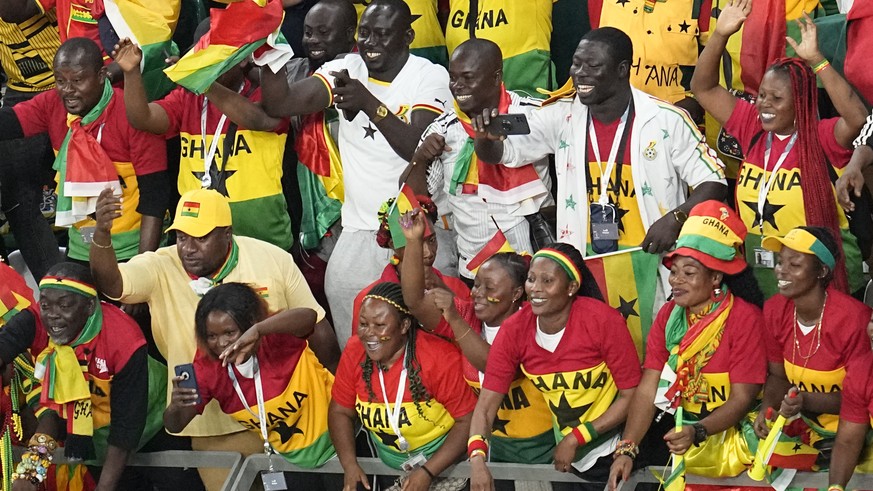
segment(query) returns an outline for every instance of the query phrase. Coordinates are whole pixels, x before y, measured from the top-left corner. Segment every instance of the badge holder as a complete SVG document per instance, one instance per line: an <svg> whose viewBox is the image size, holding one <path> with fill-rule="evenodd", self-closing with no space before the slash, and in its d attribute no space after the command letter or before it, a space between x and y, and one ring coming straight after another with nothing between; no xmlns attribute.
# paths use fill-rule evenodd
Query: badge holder
<svg viewBox="0 0 873 491"><path fill-rule="evenodd" d="M755 267L759 268L763 268L772 269L775 267L775 256L774 252L757 246L754 250Z"/></svg>
<svg viewBox="0 0 873 491"><path fill-rule="evenodd" d="M599 254L617 251L619 235L616 206L610 203L592 203L590 206L590 225L592 248L595 253Z"/></svg>
<svg viewBox="0 0 873 491"><path fill-rule="evenodd" d="M264 451L268 458L268 471L261 473L262 484L265 491L284 491L288 489L283 472L276 472L273 463L273 457L274 451L269 442L266 421L266 414L262 383L257 356L252 355L255 388L258 410L258 416L253 413L243 393L235 373L234 373L232 364L227 364L228 375L239 398L245 408L254 416L258 418L259 426L264 443Z"/></svg>

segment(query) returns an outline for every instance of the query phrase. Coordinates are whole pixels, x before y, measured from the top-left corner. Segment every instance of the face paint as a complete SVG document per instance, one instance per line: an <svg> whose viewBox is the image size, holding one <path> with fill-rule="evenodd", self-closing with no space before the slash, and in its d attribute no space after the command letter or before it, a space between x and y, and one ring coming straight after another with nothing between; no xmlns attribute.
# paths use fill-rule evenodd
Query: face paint
<svg viewBox="0 0 873 491"><path fill-rule="evenodd" d="M384 342L389 340L392 338L389 336L383 336L379 338L380 343L381 342Z"/></svg>
<svg viewBox="0 0 873 491"><path fill-rule="evenodd" d="M492 297L488 296L490 297L486 297L486 299L489 303L496 304L500 303L502 301L498 298Z"/></svg>

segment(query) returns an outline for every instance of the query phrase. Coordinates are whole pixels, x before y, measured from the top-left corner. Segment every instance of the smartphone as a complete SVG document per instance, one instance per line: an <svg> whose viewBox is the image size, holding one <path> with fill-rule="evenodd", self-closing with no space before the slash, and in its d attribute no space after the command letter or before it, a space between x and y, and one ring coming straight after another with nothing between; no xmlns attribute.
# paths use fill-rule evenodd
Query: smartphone
<svg viewBox="0 0 873 491"><path fill-rule="evenodd" d="M342 110L344 116L347 121L351 121L355 119L359 111L354 111ZM344 79L336 77L334 79L334 87L343 87L346 85ZM348 69L342 69L340 72L344 74L347 78L349 75Z"/></svg>
<svg viewBox="0 0 873 491"><path fill-rule="evenodd" d="M182 388L197 390L198 395L197 404L201 404L201 400L194 370L193 364L189 363L187 364L177 365L175 368L175 372L176 376L181 378L178 385Z"/></svg>
<svg viewBox="0 0 873 491"><path fill-rule="evenodd" d="M492 119L489 128L494 134L501 135L523 135L530 134L530 128L525 114L502 114Z"/></svg>

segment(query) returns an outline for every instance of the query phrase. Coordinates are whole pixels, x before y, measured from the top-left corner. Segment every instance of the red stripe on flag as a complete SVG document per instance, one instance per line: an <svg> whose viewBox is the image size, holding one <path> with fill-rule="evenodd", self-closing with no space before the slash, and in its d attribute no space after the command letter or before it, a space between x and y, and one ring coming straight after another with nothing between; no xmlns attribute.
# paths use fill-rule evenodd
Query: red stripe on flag
<svg viewBox="0 0 873 491"><path fill-rule="evenodd" d="M608 300L609 297L603 259L601 258L595 258L597 259L585 260L585 264L593 275L598 286L604 298Z"/></svg>
<svg viewBox="0 0 873 491"><path fill-rule="evenodd" d="M784 57L785 51L786 24L785 17L785 1L769 0L762 2L753 2L752 11L746 20L743 27L740 57L740 65L742 69L741 78L746 91L752 93L757 93L759 84L768 66L778 58Z"/></svg>
<svg viewBox="0 0 873 491"><path fill-rule="evenodd" d="M411 211L417 208L421 208L420 204L416 197L414 192L408 184L404 183L400 190L400 192L397 199L396 206L397 211L401 214Z"/></svg>
<svg viewBox="0 0 873 491"><path fill-rule="evenodd" d="M467 265L467 270L474 271L477 269L486 261L495 254L503 247L509 243L502 231L498 229L494 236L492 237L479 253L471 259Z"/></svg>

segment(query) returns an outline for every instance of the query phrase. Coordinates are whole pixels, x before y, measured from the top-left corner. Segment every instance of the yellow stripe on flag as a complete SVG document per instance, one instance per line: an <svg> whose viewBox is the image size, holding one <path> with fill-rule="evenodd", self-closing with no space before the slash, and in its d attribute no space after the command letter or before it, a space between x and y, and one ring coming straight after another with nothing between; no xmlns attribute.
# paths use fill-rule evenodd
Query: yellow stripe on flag
<svg viewBox="0 0 873 491"><path fill-rule="evenodd" d="M609 256L602 258L604 273L607 285L607 303L617 309L625 317L628 328L633 340L639 356L642 360L644 346L639 305L639 296L634 278L634 270L632 260L632 253L626 253Z"/></svg>

